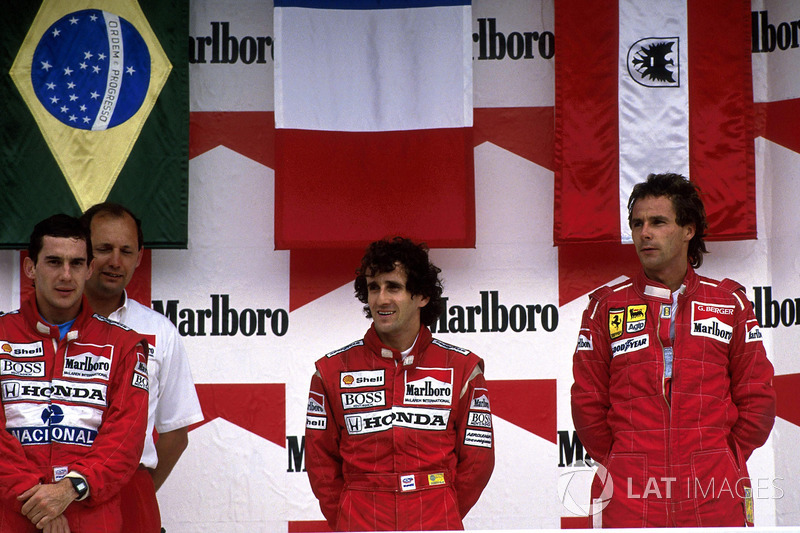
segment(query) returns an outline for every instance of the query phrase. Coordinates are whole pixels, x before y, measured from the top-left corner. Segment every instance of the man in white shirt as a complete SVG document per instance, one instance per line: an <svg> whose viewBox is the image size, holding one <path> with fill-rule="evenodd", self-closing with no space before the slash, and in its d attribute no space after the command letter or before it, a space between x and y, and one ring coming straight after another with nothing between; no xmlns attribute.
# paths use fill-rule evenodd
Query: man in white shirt
<svg viewBox="0 0 800 533"><path fill-rule="evenodd" d="M95 261L95 269L85 288L86 296L95 312L125 325L146 336L150 344L148 367L150 386L146 439L140 467L133 479L122 491L124 532L158 533L162 530L156 493L166 479L188 444L188 426L201 421L203 416L192 378L186 352L176 328L165 316L128 297L125 289L141 261L143 253L143 239L140 221L126 208L118 204L102 203L91 207L80 219L90 230ZM153 428L158 432L157 440L153 438Z"/></svg>

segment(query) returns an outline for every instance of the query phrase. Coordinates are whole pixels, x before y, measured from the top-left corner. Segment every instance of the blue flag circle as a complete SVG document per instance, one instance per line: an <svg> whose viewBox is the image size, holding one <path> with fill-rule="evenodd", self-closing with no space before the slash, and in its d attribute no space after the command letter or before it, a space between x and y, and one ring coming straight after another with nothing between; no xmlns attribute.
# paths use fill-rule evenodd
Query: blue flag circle
<svg viewBox="0 0 800 533"><path fill-rule="evenodd" d="M42 36L35 50L31 67L31 77L34 90L39 100L49 113L68 126L79 129L101 131L122 124L133 116L141 106L147 93L150 79L150 54L146 43L135 27L125 19L107 11L93 9L73 12L56 21Z"/></svg>

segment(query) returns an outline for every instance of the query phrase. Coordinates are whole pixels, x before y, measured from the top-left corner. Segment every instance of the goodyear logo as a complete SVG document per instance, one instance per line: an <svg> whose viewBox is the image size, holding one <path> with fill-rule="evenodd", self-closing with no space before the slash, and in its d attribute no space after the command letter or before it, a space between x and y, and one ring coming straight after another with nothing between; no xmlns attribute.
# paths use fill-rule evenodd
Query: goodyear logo
<svg viewBox="0 0 800 533"><path fill-rule="evenodd" d="M612 356L613 357L631 352L638 351L649 347L649 335L646 334L636 337L629 338L612 343L611 342Z"/></svg>

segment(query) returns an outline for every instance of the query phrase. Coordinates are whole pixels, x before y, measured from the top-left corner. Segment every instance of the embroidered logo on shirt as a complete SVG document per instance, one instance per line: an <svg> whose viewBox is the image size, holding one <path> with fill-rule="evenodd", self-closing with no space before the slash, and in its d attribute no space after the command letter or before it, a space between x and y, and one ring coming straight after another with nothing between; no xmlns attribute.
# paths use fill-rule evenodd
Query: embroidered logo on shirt
<svg viewBox="0 0 800 533"><path fill-rule="evenodd" d="M384 370L380 370L345 372L340 373L340 388L346 388L368 387L377 386L381 386L385 385Z"/></svg>
<svg viewBox="0 0 800 533"><path fill-rule="evenodd" d="M721 341L725 343L730 343L733 331L733 325L732 325L735 306L731 305L708 304L701 302L692 302L691 319L692 319L691 330L691 335L705 337Z"/></svg>
<svg viewBox="0 0 800 533"><path fill-rule="evenodd" d="M627 324L626 329L627 333L636 333L645 329L646 321L647 304L641 305L633 305L627 307L627 315L626 320Z"/></svg>
<svg viewBox="0 0 800 533"><path fill-rule="evenodd" d="M625 310L623 309L609 309L609 319L608 323L609 331L609 335L611 339L619 338L623 333L624 318Z"/></svg>
<svg viewBox="0 0 800 533"><path fill-rule="evenodd" d="M404 404L408 404L448 406L452 404L453 390L453 368L424 368L419 368L405 372Z"/></svg>

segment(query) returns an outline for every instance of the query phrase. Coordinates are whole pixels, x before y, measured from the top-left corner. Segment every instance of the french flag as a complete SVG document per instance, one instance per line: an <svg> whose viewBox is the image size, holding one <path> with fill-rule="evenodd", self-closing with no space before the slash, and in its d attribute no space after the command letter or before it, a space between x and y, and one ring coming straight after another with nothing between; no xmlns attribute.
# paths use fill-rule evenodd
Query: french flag
<svg viewBox="0 0 800 533"><path fill-rule="evenodd" d="M755 239L756 228L750 0L682 0L674 1L652 0L566 0L555 2L555 31L559 42L556 60L556 93L554 242L558 245L589 242L604 243L630 242L626 204L634 185L651 173L678 172L699 184L707 213L710 239L723 240Z"/></svg>
<svg viewBox="0 0 800 533"><path fill-rule="evenodd" d="M275 244L277 249L355 248L393 233L426 241L430 247L473 247L475 239L475 209L474 205L471 4L464 0L275 0L275 191Z"/></svg>

